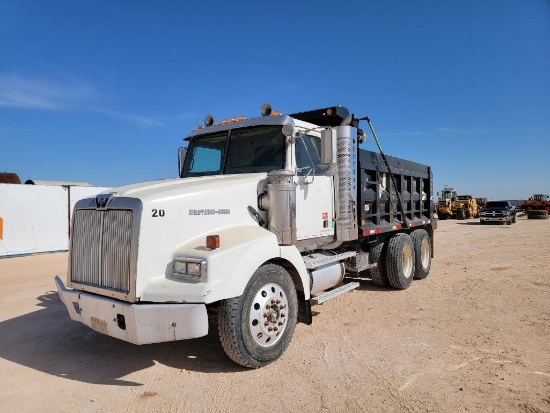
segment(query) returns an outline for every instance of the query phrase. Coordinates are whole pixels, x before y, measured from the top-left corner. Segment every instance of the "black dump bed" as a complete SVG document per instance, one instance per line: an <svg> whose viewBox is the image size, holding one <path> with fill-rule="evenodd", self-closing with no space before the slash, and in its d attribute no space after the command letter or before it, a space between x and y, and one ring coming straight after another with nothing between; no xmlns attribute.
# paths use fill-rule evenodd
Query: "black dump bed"
<svg viewBox="0 0 550 413"><path fill-rule="evenodd" d="M402 228L430 224L435 228L436 224L433 218L433 181L431 168L425 165L389 156L386 157L395 181L395 187L388 173L388 169L380 153L359 149L358 154L358 197L357 201L360 235L365 236L378 233L398 230ZM404 216L397 196L399 192L405 212Z"/></svg>
<svg viewBox="0 0 550 413"><path fill-rule="evenodd" d="M430 166L425 165L393 157L386 156L395 179L395 188L388 173L388 169L381 155L375 152L359 149L358 154L358 195L357 199L359 236L367 236L380 233L400 230L404 228L430 224L434 230L437 224L433 217L433 180ZM322 126L339 126L350 115L350 111L345 107L337 105L320 109L291 114L291 117ZM359 128L359 119L351 118L350 125ZM397 194L400 194L403 205L402 210Z"/></svg>

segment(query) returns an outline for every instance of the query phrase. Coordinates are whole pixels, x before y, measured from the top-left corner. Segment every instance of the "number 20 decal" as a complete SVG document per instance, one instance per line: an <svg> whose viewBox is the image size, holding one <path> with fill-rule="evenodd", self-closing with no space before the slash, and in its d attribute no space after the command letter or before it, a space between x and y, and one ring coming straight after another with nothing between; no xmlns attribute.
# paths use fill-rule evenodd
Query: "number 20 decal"
<svg viewBox="0 0 550 413"><path fill-rule="evenodd" d="M165 215L165 210L161 209L157 210L158 209L152 209L152 217L164 217Z"/></svg>

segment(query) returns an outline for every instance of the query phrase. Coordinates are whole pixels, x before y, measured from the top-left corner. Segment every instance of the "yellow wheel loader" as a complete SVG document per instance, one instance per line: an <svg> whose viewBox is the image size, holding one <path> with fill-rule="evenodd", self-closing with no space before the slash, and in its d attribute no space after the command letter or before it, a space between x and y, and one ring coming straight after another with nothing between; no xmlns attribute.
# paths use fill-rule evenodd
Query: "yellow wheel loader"
<svg viewBox="0 0 550 413"><path fill-rule="evenodd" d="M455 218L461 220L472 217L479 217L479 208L476 199L469 195L457 195L456 188L445 187L438 198L437 213L440 220L444 220L448 218Z"/></svg>

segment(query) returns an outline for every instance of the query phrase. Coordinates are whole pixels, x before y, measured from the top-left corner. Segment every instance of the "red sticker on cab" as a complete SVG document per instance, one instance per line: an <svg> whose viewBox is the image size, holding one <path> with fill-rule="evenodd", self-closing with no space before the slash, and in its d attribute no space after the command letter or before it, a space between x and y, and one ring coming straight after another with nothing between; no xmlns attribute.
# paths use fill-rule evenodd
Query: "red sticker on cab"
<svg viewBox="0 0 550 413"><path fill-rule="evenodd" d="M322 214L322 218L323 220L327 220L328 218L328 212L323 212Z"/></svg>

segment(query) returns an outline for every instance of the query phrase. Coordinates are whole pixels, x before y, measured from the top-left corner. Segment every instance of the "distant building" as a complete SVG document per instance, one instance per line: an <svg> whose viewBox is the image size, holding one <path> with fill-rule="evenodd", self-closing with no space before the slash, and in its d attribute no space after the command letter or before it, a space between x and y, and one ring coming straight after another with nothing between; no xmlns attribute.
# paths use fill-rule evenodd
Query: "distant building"
<svg viewBox="0 0 550 413"><path fill-rule="evenodd" d="M20 179L16 173L11 173L3 172L5 173L0 172L0 183L11 184L21 184L21 183Z"/></svg>

